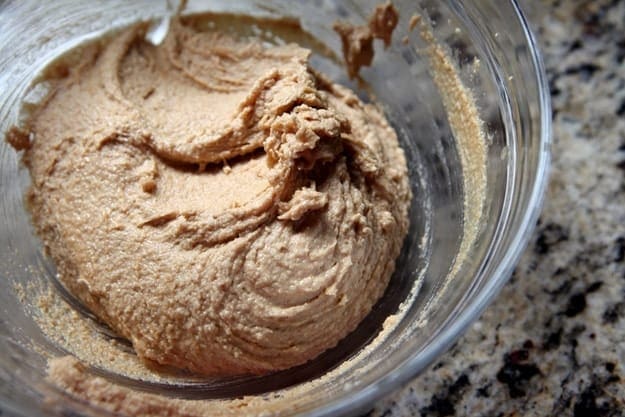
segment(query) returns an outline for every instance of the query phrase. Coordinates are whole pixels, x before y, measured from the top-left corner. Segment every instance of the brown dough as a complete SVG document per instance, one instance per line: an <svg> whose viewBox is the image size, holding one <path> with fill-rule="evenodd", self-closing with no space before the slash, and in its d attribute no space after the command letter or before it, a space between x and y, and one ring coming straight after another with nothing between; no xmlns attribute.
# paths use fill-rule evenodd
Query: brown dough
<svg viewBox="0 0 625 417"><path fill-rule="evenodd" d="M30 170L33 184L29 197L34 223L67 288L114 330L131 341L140 358L209 375L261 373L287 368L307 361L333 346L357 326L385 290L407 230L410 195L405 158L393 130L377 107L362 103L353 92L325 80L308 67L309 51L293 44L264 48L259 42L238 40L219 32L199 31L176 20L162 46L152 46L143 40L144 26L123 31L109 42L84 48L83 59L69 68L67 76L49 81L55 85L52 93L32 114L22 133L13 130L9 139L25 151L24 160Z"/></svg>

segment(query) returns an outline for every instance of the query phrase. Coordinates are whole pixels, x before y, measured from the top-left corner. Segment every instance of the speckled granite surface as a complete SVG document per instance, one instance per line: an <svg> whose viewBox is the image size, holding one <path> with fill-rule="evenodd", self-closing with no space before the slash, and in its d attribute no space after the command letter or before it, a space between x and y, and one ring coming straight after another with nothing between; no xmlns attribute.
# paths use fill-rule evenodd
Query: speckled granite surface
<svg viewBox="0 0 625 417"><path fill-rule="evenodd" d="M497 299L459 342L433 366L404 389L381 401L371 413L371 417L412 416L625 416L625 0L566 0L558 1L524 0L523 4L541 45L551 87L554 125L553 165L549 190L538 228L514 275Z"/></svg>

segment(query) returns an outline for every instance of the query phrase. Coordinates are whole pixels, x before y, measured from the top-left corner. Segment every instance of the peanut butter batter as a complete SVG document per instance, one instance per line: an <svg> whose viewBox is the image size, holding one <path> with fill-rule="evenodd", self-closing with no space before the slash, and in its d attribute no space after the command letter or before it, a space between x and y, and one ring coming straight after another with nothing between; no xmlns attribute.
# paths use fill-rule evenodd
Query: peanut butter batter
<svg viewBox="0 0 625 417"><path fill-rule="evenodd" d="M330 82L307 65L310 51L294 44L268 47L257 41L241 40L217 31L201 31L188 22L175 20L165 41L158 47L144 41L144 25L123 31L112 40L85 48L79 61L57 72L50 95L30 116L22 131L13 129L7 139L22 150L33 180L29 200L35 225L66 287L102 320L130 342L141 359L209 375L260 374L304 363L334 345L358 325L385 290L407 230L410 195L405 158L394 132L380 110L359 100L352 91Z"/></svg>

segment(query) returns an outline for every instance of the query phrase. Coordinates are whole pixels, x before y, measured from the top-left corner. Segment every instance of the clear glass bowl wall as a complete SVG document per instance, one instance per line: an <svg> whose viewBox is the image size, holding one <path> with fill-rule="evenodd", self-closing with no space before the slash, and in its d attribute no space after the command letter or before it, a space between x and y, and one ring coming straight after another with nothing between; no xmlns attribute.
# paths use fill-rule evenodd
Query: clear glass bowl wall
<svg viewBox="0 0 625 417"><path fill-rule="evenodd" d="M374 65L361 73L397 131L407 156L414 196L411 213L411 228L388 291L362 325L336 348L305 366L266 377L210 381L189 391L189 387L154 386L109 375L120 383L145 385L143 389L196 398L221 398L279 390L320 377L360 351L358 359L296 397L281 414L324 415L354 414L367 409L377 399L416 375L439 355L474 321L508 278L537 220L549 158L550 110L544 76L536 46L515 1L393 1L402 16L391 48L385 51L378 46ZM33 232L22 199L29 182L28 172L20 166L18 155L3 142L0 147L0 241L4 249L0 254L0 404L5 414L25 416L58 415L70 412L87 415L107 415L102 411L67 396L45 381L46 361L40 352L62 354L64 350L48 341L33 321L30 308L21 303L14 290L15 283L41 285L54 279L54 267L42 252L41 244ZM5 1L0 6L0 131L18 122L19 108L32 79L50 60L62 52L101 33L136 21L161 17L169 13L166 2L117 0L96 2L64 0L52 3L33 1ZM488 134L487 189L485 200L485 222L469 257L451 283L448 273L456 257L462 234L463 210L463 185L461 164L442 101L430 75L427 63L417 52L423 45L416 31L408 31L408 18L419 10L431 17L436 38L451 49L465 83L473 91ZM331 26L337 18L362 24L377 1L214 1L188 1L187 12L222 11L275 17L288 16L298 18L304 27L340 56L340 43ZM379 331L385 318L417 291L400 322L374 350L361 350ZM311 64L339 82L357 89L338 63L315 53ZM62 397L64 405L48 406L41 402L44 396ZM405 35L411 39L407 46L400 41Z"/></svg>

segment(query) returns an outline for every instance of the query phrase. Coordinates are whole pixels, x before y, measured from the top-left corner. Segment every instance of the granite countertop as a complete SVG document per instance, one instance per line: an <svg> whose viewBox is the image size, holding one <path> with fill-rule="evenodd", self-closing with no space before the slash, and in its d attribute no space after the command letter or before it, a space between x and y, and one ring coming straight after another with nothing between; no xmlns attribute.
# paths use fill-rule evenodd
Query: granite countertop
<svg viewBox="0 0 625 417"><path fill-rule="evenodd" d="M437 362L402 390L379 402L369 417L412 416L576 416L625 416L625 0L524 0L523 4L541 46L550 84L553 108L553 166L544 208L536 231L512 278L495 301L461 339Z"/></svg>

